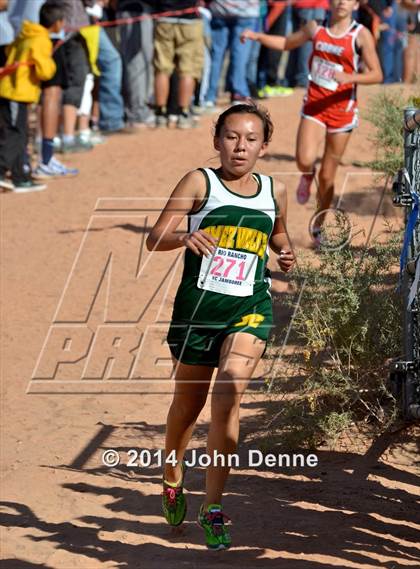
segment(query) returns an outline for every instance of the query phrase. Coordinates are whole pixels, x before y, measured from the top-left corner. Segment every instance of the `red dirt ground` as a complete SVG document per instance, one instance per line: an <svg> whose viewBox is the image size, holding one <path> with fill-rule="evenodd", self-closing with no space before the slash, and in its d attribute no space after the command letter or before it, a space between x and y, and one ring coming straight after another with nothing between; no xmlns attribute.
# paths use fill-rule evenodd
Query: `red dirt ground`
<svg viewBox="0 0 420 569"><path fill-rule="evenodd" d="M240 453L242 464L229 478L224 507L232 519L233 548L227 552L207 552L195 517L203 494L204 469L191 468L187 478L189 510L182 534L172 535L160 516L161 473L155 461L148 467L125 467L127 449L162 449L171 388L167 347L161 344L177 284L170 275L179 276L179 252L156 253L150 265L143 246L144 235L176 182L187 170L218 163L211 145L212 117L204 117L196 130L141 131L133 136L115 136L91 153L67 159L83 172L76 179L51 182L46 192L25 195L1 194L3 338L2 359L2 568L103 569L226 567L281 569L394 569L420 566L420 533L418 459L414 427L378 438L375 442L349 440L346 449L318 451L319 465L314 468L248 467L245 455L265 438L260 425L268 397L255 390L244 396ZM355 168L351 162L371 159L375 153L368 139L370 124L362 118L361 125L354 133L338 176L337 193L343 195L341 205L349 214L362 242L383 228L384 215L398 226L401 212L393 209L389 190L380 206L381 184L367 168ZM314 197L303 207L295 203L294 191L298 176L293 156L302 92L297 91L292 97L267 102L277 128L267 158L259 162L258 169L287 183L289 199L289 231L298 255L310 246L307 227L314 205ZM142 331L147 331L135 363L130 352L112 364L107 360L123 341L135 349ZM203 451L209 416L207 404L191 445ZM100 453L109 448L120 450L122 461L119 467L104 468ZM287 279L275 271L273 289L278 296L287 289ZM362 110L369 96L384 87L359 90ZM161 281L165 285L152 297Z"/></svg>

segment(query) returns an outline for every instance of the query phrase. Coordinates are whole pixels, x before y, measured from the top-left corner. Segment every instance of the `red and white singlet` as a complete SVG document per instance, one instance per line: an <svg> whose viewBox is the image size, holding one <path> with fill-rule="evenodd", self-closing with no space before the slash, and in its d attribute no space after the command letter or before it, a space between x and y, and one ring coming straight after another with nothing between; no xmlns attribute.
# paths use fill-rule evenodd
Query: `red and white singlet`
<svg viewBox="0 0 420 569"><path fill-rule="evenodd" d="M325 126L329 132L342 132L349 131L356 127L358 123L357 111L356 84L338 84L334 77L335 71L342 71L349 74L357 73L359 66L359 55L356 44L356 38L363 26L353 21L344 34L337 36L332 34L327 27L318 26L313 37L313 50L309 62L310 73L309 78L309 83L302 110L302 116L319 122Z"/></svg>

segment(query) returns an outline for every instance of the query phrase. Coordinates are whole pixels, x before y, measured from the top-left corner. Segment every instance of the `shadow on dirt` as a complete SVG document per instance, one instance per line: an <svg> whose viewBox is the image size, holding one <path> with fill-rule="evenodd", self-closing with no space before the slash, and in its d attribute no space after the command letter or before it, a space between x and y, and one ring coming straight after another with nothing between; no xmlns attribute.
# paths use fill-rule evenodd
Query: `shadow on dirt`
<svg viewBox="0 0 420 569"><path fill-rule="evenodd" d="M346 191L340 201L336 195L336 202L342 210L346 211L353 216L379 216L388 218L392 218L394 222L398 221L398 212L392 201L392 195L391 191L388 187L385 192L383 186L370 186L361 191Z"/></svg>
<svg viewBox="0 0 420 569"><path fill-rule="evenodd" d="M249 451L257 449L262 436L260 416L265 413L265 401L255 407L255 415L244 419L242 426L238 468L232 470L226 490L225 508L235 522L232 528L234 548L228 552L210 553L203 549L203 531L195 524L195 517L203 497L204 469L191 467L187 473L188 513L181 530L176 534L162 521L160 507L161 473L158 467L118 467L111 469L94 467L100 462L100 450L112 446L124 456L130 448L156 448L152 441L162 441L165 425L152 426L145 423L127 423L116 426L104 425L100 428L107 436L94 436L83 459L80 455L65 469L83 474L84 481L91 475L91 482L66 483L61 486L70 493L94 495L109 512L109 516L100 516L88 513L71 521L55 522L42 520L23 504L8 502L2 504L1 524L5 526L27 528L26 536L36 542L50 542L60 549L125 569L162 567L171 560L181 567L213 567L215 555L219 567L294 569L328 569L360 566L394 569L420 563L418 524L414 524L415 491L419 479L411 473L379 461L383 454L413 438L409 431L380 436L365 454L318 451L318 466L291 467L273 466L249 467ZM200 453L205 452L206 428L200 426L193 437ZM9 560L2 567L30 568L47 566ZM118 446L109 443L118 440L131 443ZM32 529L43 532L42 536L30 534ZM276 448L271 451L277 456L282 449ZM274 559L266 557L266 549Z"/></svg>
<svg viewBox="0 0 420 569"><path fill-rule="evenodd" d="M386 433L375 440L364 454L356 453L352 444L347 452L317 451L318 466L299 465L308 455L296 450L298 466L270 465L250 466L250 457L257 458L255 451L267 447L268 434L263 428L267 418L280 411L288 402L260 400L256 389L255 399L243 402L243 407L254 414L242 418L238 468L233 469L228 481L224 502L227 512L234 522L232 529L234 547L228 552L207 552L203 546L203 532L194 521L204 495L205 469L192 467L187 471L188 513L181 530L176 534L164 523L161 513L161 469L154 460L150 466L126 466L130 449L162 449L165 424L151 425L141 421L110 425L102 424L70 464L43 466L72 475L73 480L62 484L63 500L79 500L83 494L94 496L95 510L106 508L108 515L98 515L87 508L84 515L71 520L55 521L43 519L22 503L2 502L1 526L26 528L25 537L35 542L50 542L55 548L123 569L157 569L168 565L190 568L214 566L215 556L218 567L285 569L381 568L396 569L420 564L420 534L414 511L418 492L418 477L404 469L404 463L395 467L379 459L385 455L415 439L412 432ZM293 311L285 302L286 293L275 294L274 308L280 346ZM103 450L114 448L122 458L120 465L110 469L100 465ZM192 441L200 454L205 452L207 426L198 424ZM22 569L49 566L8 559L1 567ZM403 451L406 464L415 464L416 456ZM296 389L296 378L283 387L288 394ZM269 451L276 456L286 451L277 445Z"/></svg>
<svg viewBox="0 0 420 569"><path fill-rule="evenodd" d="M68 230L60 230L56 233L63 234L81 233L92 232L100 232L107 231L115 229L121 229L123 230L141 234L149 234L153 226L136 225L131 223L125 223L123 224L116 224L104 227L93 227L76 229Z"/></svg>
<svg viewBox="0 0 420 569"><path fill-rule="evenodd" d="M269 162L273 160L280 161L295 163L296 159L297 158L293 155L284 153L276 153L268 152L260 159L263 161Z"/></svg>
<svg viewBox="0 0 420 569"><path fill-rule="evenodd" d="M51 567L44 564L39 564L28 562L24 560L15 558L17 559L2 559L1 564L2 569L52 569Z"/></svg>

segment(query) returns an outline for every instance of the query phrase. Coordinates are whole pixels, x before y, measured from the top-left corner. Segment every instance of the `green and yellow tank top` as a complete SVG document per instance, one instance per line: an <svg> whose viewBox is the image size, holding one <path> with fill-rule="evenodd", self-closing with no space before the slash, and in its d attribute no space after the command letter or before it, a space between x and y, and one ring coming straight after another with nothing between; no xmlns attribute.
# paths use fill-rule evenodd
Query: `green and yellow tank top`
<svg viewBox="0 0 420 569"><path fill-rule="evenodd" d="M183 276L175 300L172 321L206 324L227 324L255 308L262 301L266 302L270 295L271 278L267 265L269 254L268 244L273 229L276 213L276 205L273 193L273 182L271 177L257 173L253 174L258 186L256 193L250 196L242 196L229 189L217 175L213 169L204 168L200 169L206 178L207 189L205 198L200 209L188 214L188 231L193 232L201 229L207 232L219 241L213 256L199 257L187 248L185 252Z"/></svg>

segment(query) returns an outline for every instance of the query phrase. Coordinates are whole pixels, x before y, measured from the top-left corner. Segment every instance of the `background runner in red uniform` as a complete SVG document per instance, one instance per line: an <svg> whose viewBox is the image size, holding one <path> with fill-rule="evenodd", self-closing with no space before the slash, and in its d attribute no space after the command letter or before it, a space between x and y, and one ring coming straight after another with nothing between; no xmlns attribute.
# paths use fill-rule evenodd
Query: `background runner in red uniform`
<svg viewBox="0 0 420 569"><path fill-rule="evenodd" d="M356 0L331 0L331 19L328 27L320 26L314 21L309 22L300 30L286 37L280 36L272 36L247 30L242 35L242 40L251 39L259 42L270 49L293 50L309 40L313 41L313 50L310 60L310 79L302 110L302 118L298 130L296 148L296 159L298 167L303 174L297 189L297 199L302 205L308 201L310 193L310 187L315 175L315 163L320 143L325 142L319 175L318 202L312 230L312 235L317 245L320 243L322 225L325 213L330 207L334 192L334 181L337 168L347 145L352 130L357 124L357 110L356 85L379 83L382 79L382 73L373 37L369 30L353 21L352 14L358 7Z"/></svg>

